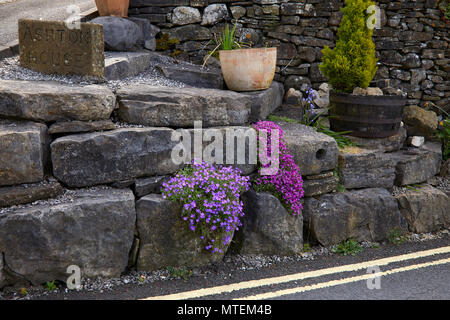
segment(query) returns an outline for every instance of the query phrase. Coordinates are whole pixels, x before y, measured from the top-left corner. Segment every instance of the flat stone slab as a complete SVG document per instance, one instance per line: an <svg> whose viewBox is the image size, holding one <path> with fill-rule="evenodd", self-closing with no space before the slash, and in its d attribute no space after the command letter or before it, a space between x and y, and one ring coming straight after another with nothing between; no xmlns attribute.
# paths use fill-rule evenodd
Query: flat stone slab
<svg viewBox="0 0 450 320"><path fill-rule="evenodd" d="M304 179L303 184L304 196L307 197L317 196L335 191L338 187L339 179L337 176L331 175L330 177L326 177L321 179Z"/></svg>
<svg viewBox="0 0 450 320"><path fill-rule="evenodd" d="M155 67L167 78L173 80L179 81L191 86L196 87L203 88L220 89L224 89L224 80L220 69L205 68L203 70L201 66L181 62L178 64L159 64Z"/></svg>
<svg viewBox="0 0 450 320"><path fill-rule="evenodd" d="M339 170L342 180L342 184L346 189L369 188L374 188L378 187L385 188L392 188L394 184L396 161L391 155L372 150L361 149L357 147L348 147L339 151Z"/></svg>
<svg viewBox="0 0 450 320"><path fill-rule="evenodd" d="M0 251L4 256L7 267L15 274L35 285L55 280L66 281L68 277L66 271L68 266L73 265L79 266L83 277L117 277L126 270L128 257L132 244L136 219L134 196L131 190L102 189L93 191L80 190L60 200L34 206L19 208L0 214Z"/></svg>
<svg viewBox="0 0 450 320"><path fill-rule="evenodd" d="M205 250L204 245L199 236L188 228L188 223L181 218L181 205L169 200L163 200L161 195L157 194L151 194L142 198L136 202L137 218L137 228L140 240L140 247L137 262L137 271L149 271L161 269L169 266L176 267L185 266L189 267L205 265L206 264L219 261L224 257L226 250L223 250L223 254L218 253L214 254Z"/></svg>
<svg viewBox="0 0 450 320"><path fill-rule="evenodd" d="M379 188L370 188L339 193L323 195L317 199L313 198L306 198L304 208L303 214L305 221L304 223L310 236L324 246L329 246L351 238L357 241L385 241L395 228L398 232L406 231L407 227L405 220L399 210L396 199L385 189Z"/></svg>
<svg viewBox="0 0 450 320"><path fill-rule="evenodd" d="M357 144L360 148L380 151L385 152L391 152L400 150L403 147L407 137L407 133L405 127L400 127L399 131L396 135L386 138L376 138L372 139L362 138L345 135L346 138Z"/></svg>
<svg viewBox="0 0 450 320"><path fill-rule="evenodd" d="M316 132L313 128L299 124L281 122L277 122L284 132L284 137L291 154L293 155L295 162L299 168L302 175L311 175L318 174L325 171L333 170L338 165L338 149L336 141L332 138L324 134Z"/></svg>
<svg viewBox="0 0 450 320"><path fill-rule="evenodd" d="M82 187L128 180L148 176L171 174L177 171L181 167L172 161L171 154L176 142L171 141L173 130L166 128L124 128L111 131L72 135L56 139L51 145L51 151L54 176L65 185L72 187Z"/></svg>
<svg viewBox="0 0 450 320"><path fill-rule="evenodd" d="M223 126L219 127L206 128L201 131L198 129L177 129L177 132L186 137L186 141L189 141L191 150L190 157L185 158L186 163L191 163L195 158L199 159L195 152L199 145L196 141L197 137L203 137L201 155L203 160L211 164L230 166L240 169L244 175L249 175L257 170L257 132L253 127L241 126ZM184 144L183 139L183 146L189 151L189 146Z"/></svg>
<svg viewBox="0 0 450 320"><path fill-rule="evenodd" d="M150 67L151 55L147 52L106 52L105 55L105 72L104 72L106 80L119 80L137 75Z"/></svg>
<svg viewBox="0 0 450 320"><path fill-rule="evenodd" d="M396 172L395 185L400 186L410 185L424 182L436 175L440 172L442 160L442 156L441 145L438 143L427 142L421 149L411 148L407 150L402 150L391 155L397 162L395 172Z"/></svg>
<svg viewBox="0 0 450 320"><path fill-rule="evenodd" d="M88 121L90 122L82 121L71 121L57 122L51 125L48 130L49 134L53 135L58 134L66 134L88 132L110 130L116 129L115 124L110 120L100 120L98 121Z"/></svg>
<svg viewBox="0 0 450 320"><path fill-rule="evenodd" d="M135 195L139 198L150 194L160 194L161 192L161 187L163 183L168 181L171 178L168 176L156 176L154 177L143 178L137 179L134 183L134 191Z"/></svg>
<svg viewBox="0 0 450 320"><path fill-rule="evenodd" d="M420 233L435 232L444 229L450 229L450 197L443 192L429 185L424 185L426 186L415 187L414 190L408 190L404 193L396 196L399 205L400 211L405 218L411 232Z"/></svg>
<svg viewBox="0 0 450 320"><path fill-rule="evenodd" d="M47 134L47 127L43 124L21 121L14 121L0 120L0 186L37 182L43 180L48 153L49 138Z"/></svg>
<svg viewBox="0 0 450 320"><path fill-rule="evenodd" d="M43 122L77 120L84 121L109 119L111 114L115 107L115 96L112 91L105 87L97 85L79 86L70 86L56 82L42 81L28 81L0 80L0 116L24 119Z"/></svg>
<svg viewBox="0 0 450 320"><path fill-rule="evenodd" d="M268 193L258 193L252 190L243 195L244 209L245 215L242 221L242 227L237 231L233 240L232 250L241 254L285 255L292 255L300 253L303 248L303 219L301 215L295 217L287 211L276 197Z"/></svg>
<svg viewBox="0 0 450 320"><path fill-rule="evenodd" d="M194 121L202 121L203 127L240 125L248 123L251 112L251 101L250 97L230 91L212 89L196 88L181 88L174 90L173 88L157 87L144 84L134 84L121 89L117 92L119 100L119 117L124 122L149 126L164 126L189 128L194 126Z"/></svg>
<svg viewBox="0 0 450 320"><path fill-rule="evenodd" d="M252 101L252 107L250 120L252 123L260 120L264 120L278 108L282 105L284 94L284 87L280 82L273 81L271 87L265 90L249 92L241 93L241 94L250 96Z"/></svg>
<svg viewBox="0 0 450 320"><path fill-rule="evenodd" d="M14 186L0 187L0 207L6 207L25 204L34 202L38 200L45 200L50 198L54 198L62 194L64 191L61 185L56 181L43 181L39 183Z"/></svg>
<svg viewBox="0 0 450 320"><path fill-rule="evenodd" d="M60 74L64 75L68 74L87 75L101 77L104 73L104 48L103 27L97 24L89 23L80 23L80 28L69 29L63 21L51 21L39 20L19 19L18 27L19 38L20 66L48 74Z"/></svg>

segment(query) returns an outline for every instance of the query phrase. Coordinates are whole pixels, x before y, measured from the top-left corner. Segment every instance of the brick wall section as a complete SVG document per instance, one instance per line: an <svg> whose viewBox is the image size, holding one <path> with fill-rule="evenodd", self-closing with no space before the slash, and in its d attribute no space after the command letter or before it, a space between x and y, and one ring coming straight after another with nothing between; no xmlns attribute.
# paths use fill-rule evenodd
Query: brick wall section
<svg viewBox="0 0 450 320"><path fill-rule="evenodd" d="M176 47L179 58L199 63L213 46L207 44L213 33L219 32L225 23L237 20L241 29L241 40L249 39L257 46L278 46L278 65L276 79L285 83L285 87L305 88L305 83L316 88L325 80L318 69L321 59L321 49L327 45L333 47L336 39L336 33L341 17L340 8L343 4L343 0L299 0L295 1L281 0L256 0L250 1L218 0L130 0L129 15L148 19L172 37L181 41ZM382 11L382 28L374 31L374 38L380 62L379 70L373 84L382 87L386 85L386 79L390 79L392 86L401 88L408 93L409 104L424 105L427 101L450 110L450 59L449 36L450 22L444 23L443 15L438 8L438 0L417 0L395 1L381 0L377 2ZM195 8L203 17L206 7L212 4L223 4L227 6L228 17L213 25L206 25L199 21L189 24L174 23L172 17L174 9L181 6Z"/></svg>

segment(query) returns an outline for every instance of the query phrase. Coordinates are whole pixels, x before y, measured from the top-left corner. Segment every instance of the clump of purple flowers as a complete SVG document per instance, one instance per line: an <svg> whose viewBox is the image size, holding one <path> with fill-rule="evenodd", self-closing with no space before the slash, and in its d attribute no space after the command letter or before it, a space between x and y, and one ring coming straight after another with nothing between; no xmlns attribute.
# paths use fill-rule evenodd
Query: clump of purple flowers
<svg viewBox="0 0 450 320"><path fill-rule="evenodd" d="M307 95L306 98L303 98L304 112L303 118L302 120L302 124L307 126L311 125L314 120L314 111L315 107L314 100L316 97L315 91L310 87L306 92Z"/></svg>
<svg viewBox="0 0 450 320"><path fill-rule="evenodd" d="M266 154L270 157L275 152L279 152L279 168L278 172L272 175L261 175L261 167L258 175L253 181L253 186L255 190L259 192L264 191L270 192L276 196L283 204L290 213L294 215L300 215L303 208L301 203L301 199L304 195L303 182L299 169L289 151L283 138L284 132L277 124L269 121L260 121L253 126L258 132L258 136L259 154ZM271 150L272 143L271 139L273 135L272 132L278 129L278 140L279 150ZM263 168L270 166L270 164L259 164ZM268 133L263 135L260 134L263 130Z"/></svg>
<svg viewBox="0 0 450 320"><path fill-rule="evenodd" d="M183 203L182 218L189 223L190 230L197 233L206 244L205 249L215 253L221 253L223 247L229 244L231 240L230 234L238 229L242 225L240 218L244 216L243 209L243 203L240 199L241 193L248 190L250 186L249 177L241 176L241 171L232 167L225 167L217 168L204 162L198 163L194 160L193 165L181 170L175 177L171 178L168 182L163 184L162 192L163 198Z"/></svg>

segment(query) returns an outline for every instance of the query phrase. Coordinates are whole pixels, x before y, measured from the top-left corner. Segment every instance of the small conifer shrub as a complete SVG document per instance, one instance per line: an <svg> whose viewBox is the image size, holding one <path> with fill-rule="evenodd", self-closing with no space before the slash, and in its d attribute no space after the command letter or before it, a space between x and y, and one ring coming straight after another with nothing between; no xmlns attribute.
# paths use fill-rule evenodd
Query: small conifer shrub
<svg viewBox="0 0 450 320"><path fill-rule="evenodd" d="M372 38L373 30L368 28L368 20L375 16L367 12L368 7L375 4L372 0L345 0L345 6L341 10L343 13L343 17L339 26L337 35L338 37L335 48L324 47L323 52L322 64L320 66L321 73L328 78L329 82L336 91L341 92L351 93L355 87L367 88L377 72L377 59L375 56L375 45Z"/></svg>

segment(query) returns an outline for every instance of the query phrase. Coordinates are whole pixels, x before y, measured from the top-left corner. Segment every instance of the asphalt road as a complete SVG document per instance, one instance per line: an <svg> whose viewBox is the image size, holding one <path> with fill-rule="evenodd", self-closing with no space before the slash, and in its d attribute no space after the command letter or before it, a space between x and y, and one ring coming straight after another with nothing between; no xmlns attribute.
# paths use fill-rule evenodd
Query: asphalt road
<svg viewBox="0 0 450 320"><path fill-rule="evenodd" d="M60 20L66 19L70 14L65 11L69 5L76 5L80 7L80 13L95 7L95 3L94 0L18 0L11 2L0 0L0 46L17 39L18 25L18 19L22 18Z"/></svg>
<svg viewBox="0 0 450 320"><path fill-rule="evenodd" d="M440 239L396 245L390 244L375 248L368 248L356 256L344 256L336 254L320 256L313 260L303 260L278 263L265 268L249 270L228 270L231 266L224 263L213 266L209 276L193 276L187 280L168 280L139 285L124 285L102 293L94 292L77 292L61 293L38 297L35 299L94 300L103 299L114 300L159 299L182 300L186 299L203 300L237 300L255 299L260 301L265 299L288 300L433 300L450 300L450 235ZM373 273L368 273L367 266L378 265L381 276L375 279Z"/></svg>

